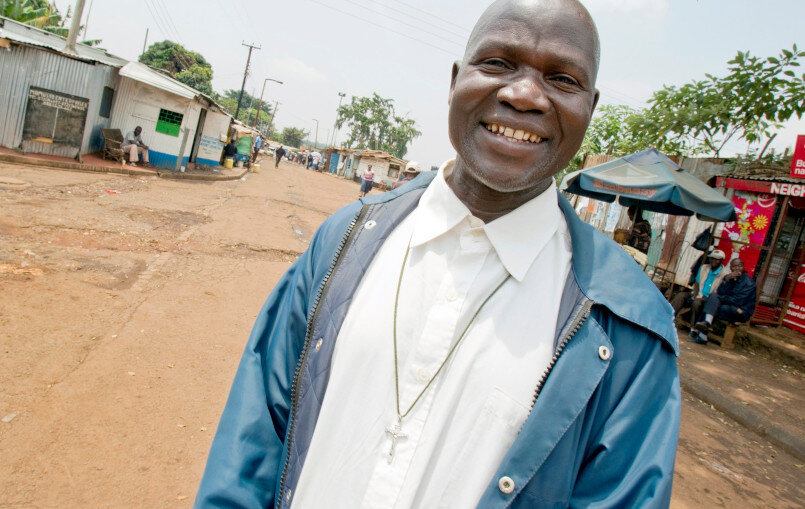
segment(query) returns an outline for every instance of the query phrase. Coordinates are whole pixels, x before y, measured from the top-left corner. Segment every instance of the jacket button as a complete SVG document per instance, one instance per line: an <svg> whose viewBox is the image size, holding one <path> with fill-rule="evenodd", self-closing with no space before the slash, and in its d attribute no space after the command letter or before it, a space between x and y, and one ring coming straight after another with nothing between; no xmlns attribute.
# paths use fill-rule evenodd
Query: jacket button
<svg viewBox="0 0 805 509"><path fill-rule="evenodd" d="M505 476L500 478L498 483L499 489L502 493L507 494L511 494L514 490L514 482L509 476Z"/></svg>
<svg viewBox="0 0 805 509"><path fill-rule="evenodd" d="M598 350L599 357L603 360L607 360L610 359L611 355L611 351L610 350L607 346L601 345Z"/></svg>
<svg viewBox="0 0 805 509"><path fill-rule="evenodd" d="M369 220L371 221L366 222L364 226L365 229L369 230L375 227L377 223L373 220Z"/></svg>
<svg viewBox="0 0 805 509"><path fill-rule="evenodd" d="M287 489L286 491L285 498L286 501L291 501L292 491L291 489Z"/></svg>
<svg viewBox="0 0 805 509"><path fill-rule="evenodd" d="M315 346L315 350L318 351L319 351L321 347L323 342L323 338L319 338L316 342Z"/></svg>

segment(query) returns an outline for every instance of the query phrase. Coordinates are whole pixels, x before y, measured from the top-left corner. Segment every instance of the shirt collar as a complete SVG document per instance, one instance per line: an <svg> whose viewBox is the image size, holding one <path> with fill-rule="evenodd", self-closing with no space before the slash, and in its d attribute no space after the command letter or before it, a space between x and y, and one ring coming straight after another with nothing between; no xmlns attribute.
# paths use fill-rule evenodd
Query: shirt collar
<svg viewBox="0 0 805 509"><path fill-rule="evenodd" d="M484 225L483 229L505 268L517 281L522 281L536 258L558 229L561 213L558 204L556 187L554 181L544 192L512 211ZM453 229L466 218L472 223L480 222L459 199L444 179L444 171L455 163L453 159L443 164L436 176L421 197L411 241L412 247L424 244Z"/></svg>

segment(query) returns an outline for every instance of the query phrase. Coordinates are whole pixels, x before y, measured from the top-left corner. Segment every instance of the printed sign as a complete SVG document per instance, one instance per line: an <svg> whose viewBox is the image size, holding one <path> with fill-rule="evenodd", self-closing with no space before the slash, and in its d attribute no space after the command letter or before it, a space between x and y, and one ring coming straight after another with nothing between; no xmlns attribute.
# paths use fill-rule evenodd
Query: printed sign
<svg viewBox="0 0 805 509"><path fill-rule="evenodd" d="M805 334L805 263L794 269L791 272L798 270L798 274L794 283L794 287L788 307L783 322L787 327Z"/></svg>
<svg viewBox="0 0 805 509"><path fill-rule="evenodd" d="M30 87L23 129L23 140L41 141L45 143L65 145L79 148L82 143L87 114L89 99L35 87Z"/></svg>
<svg viewBox="0 0 805 509"><path fill-rule="evenodd" d="M805 178L805 135L799 135L797 137L793 155L790 175L793 177Z"/></svg>

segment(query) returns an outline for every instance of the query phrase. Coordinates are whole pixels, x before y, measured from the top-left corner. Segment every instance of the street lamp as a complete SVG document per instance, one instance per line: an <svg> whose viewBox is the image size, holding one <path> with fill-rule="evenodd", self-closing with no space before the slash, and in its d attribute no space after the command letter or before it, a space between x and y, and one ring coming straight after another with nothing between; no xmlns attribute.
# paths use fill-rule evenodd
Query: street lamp
<svg viewBox="0 0 805 509"><path fill-rule="evenodd" d="M334 123L333 129L332 140L331 144L334 148L336 145L337 131L336 129L338 117L338 110L340 110L340 107L343 99L346 95L345 93L341 92L338 93L339 97L339 104L337 110L336 119Z"/></svg>
<svg viewBox="0 0 805 509"><path fill-rule="evenodd" d="M261 106L264 92L265 91L266 83L269 81L275 82L281 85L284 83L281 81L270 78L265 78L262 89L260 98L258 104L253 124L253 127L257 127L256 126L259 116Z"/></svg>
<svg viewBox="0 0 805 509"><path fill-rule="evenodd" d="M311 119L316 122L316 131L314 145L314 149L318 150L317 149L317 143L318 129L319 121L316 119Z"/></svg>

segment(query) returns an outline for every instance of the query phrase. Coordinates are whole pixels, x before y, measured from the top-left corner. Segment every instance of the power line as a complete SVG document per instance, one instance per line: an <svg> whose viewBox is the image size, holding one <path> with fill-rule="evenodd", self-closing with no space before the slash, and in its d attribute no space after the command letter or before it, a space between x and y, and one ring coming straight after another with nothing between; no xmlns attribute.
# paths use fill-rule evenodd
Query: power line
<svg viewBox="0 0 805 509"><path fill-rule="evenodd" d="M445 23L456 27L470 34L471 30L450 21L434 14L428 12L415 6L409 4L401 0L394 0L395 2L406 6L412 9L432 17L441 21Z"/></svg>
<svg viewBox="0 0 805 509"><path fill-rule="evenodd" d="M446 38L438 34L421 28L417 26L374 9L371 9L352 0L343 0L349 3L356 5L368 11L390 19L398 23L408 26L435 37L456 45L463 47L464 44L451 39Z"/></svg>
<svg viewBox="0 0 805 509"><path fill-rule="evenodd" d="M365 22L377 28L381 28L385 30L415 41L446 53L455 59L457 56L456 52L445 49L441 47L414 37L386 26L377 24L372 21L324 3L318 0L309 0L309 1L338 12Z"/></svg>
<svg viewBox="0 0 805 509"><path fill-rule="evenodd" d="M443 31L457 36L462 38L462 40L466 39L470 31L462 28L466 33L459 33L448 29L444 27L408 13L403 10L395 8L385 3L378 0L369 0L370 2L378 4L383 6L386 8L394 11L414 19L420 22L428 25ZM447 20L442 20L445 22Z"/></svg>

